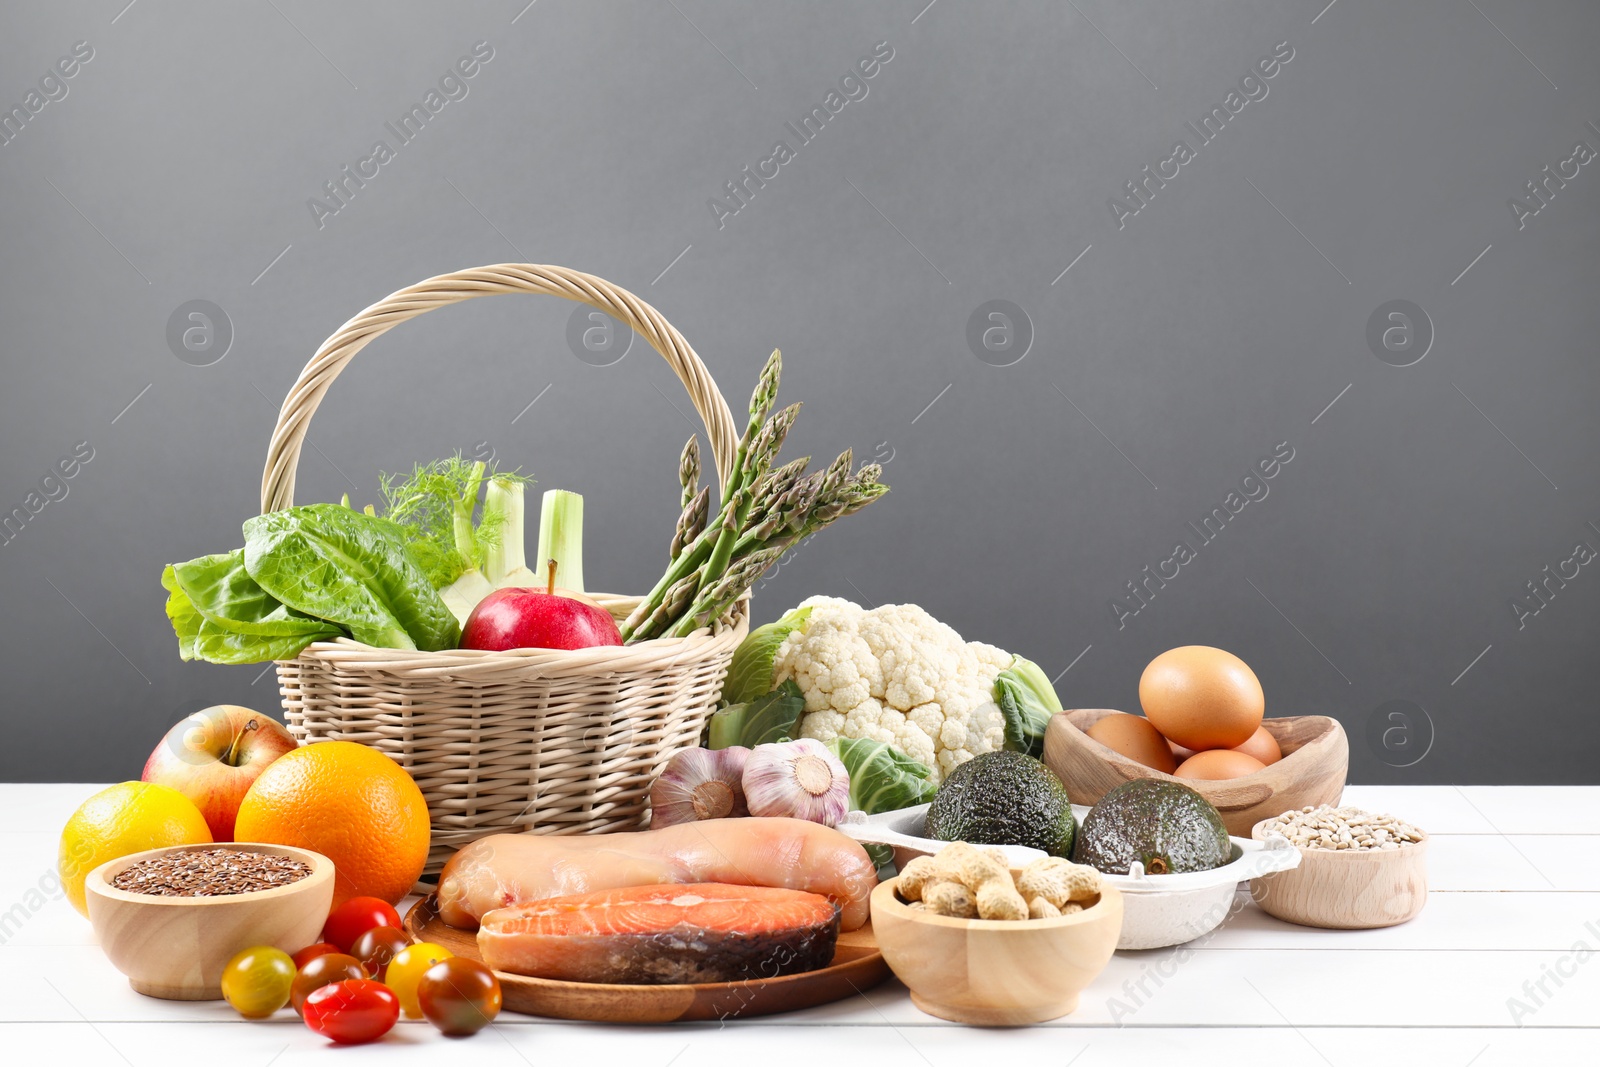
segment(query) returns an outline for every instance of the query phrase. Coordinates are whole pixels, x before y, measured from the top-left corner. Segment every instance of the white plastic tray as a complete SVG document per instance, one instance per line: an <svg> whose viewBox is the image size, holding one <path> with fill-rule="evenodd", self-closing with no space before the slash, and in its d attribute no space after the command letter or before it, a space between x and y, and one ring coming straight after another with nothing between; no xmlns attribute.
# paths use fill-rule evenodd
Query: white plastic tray
<svg viewBox="0 0 1600 1067"><path fill-rule="evenodd" d="M1232 836L1232 861L1211 871L1149 876L1137 862L1128 875L1101 875L1123 893L1124 919L1118 950L1154 949L1188 942L1212 932L1231 912L1238 883L1264 874L1298 867L1301 853L1285 839L1276 835L1263 842ZM892 845L900 867L916 856L934 854L947 843L922 836L928 804L872 816L854 812L837 828L860 841ZM1001 847L1015 868L1046 854L1038 849L1016 846ZM1075 804L1072 808L1080 827L1089 809Z"/></svg>

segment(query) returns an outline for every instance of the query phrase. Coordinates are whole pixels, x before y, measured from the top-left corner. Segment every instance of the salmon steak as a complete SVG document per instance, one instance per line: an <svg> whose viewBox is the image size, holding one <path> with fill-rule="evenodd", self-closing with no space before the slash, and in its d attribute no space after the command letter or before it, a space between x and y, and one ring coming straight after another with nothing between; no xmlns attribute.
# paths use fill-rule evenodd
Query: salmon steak
<svg viewBox="0 0 1600 1067"><path fill-rule="evenodd" d="M713 883L636 886L546 899L530 904L494 910L484 917L476 938L484 962L496 970L546 979L617 984L690 984L747 981L819 969L831 963L840 926L840 907L825 897L797 890Z"/></svg>

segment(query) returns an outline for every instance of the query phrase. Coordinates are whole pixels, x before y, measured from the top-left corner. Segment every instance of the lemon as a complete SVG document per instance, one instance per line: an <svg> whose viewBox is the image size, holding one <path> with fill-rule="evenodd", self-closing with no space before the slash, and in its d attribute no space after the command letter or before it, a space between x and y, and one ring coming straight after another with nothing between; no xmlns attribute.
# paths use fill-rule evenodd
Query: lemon
<svg viewBox="0 0 1600 1067"><path fill-rule="evenodd" d="M83 915L88 916L85 891L86 876L102 863L144 850L172 846L212 843L213 839L203 815L192 801L175 789L161 784L132 781L110 786L86 800L69 819L62 832L58 862L61 883L70 902Z"/></svg>

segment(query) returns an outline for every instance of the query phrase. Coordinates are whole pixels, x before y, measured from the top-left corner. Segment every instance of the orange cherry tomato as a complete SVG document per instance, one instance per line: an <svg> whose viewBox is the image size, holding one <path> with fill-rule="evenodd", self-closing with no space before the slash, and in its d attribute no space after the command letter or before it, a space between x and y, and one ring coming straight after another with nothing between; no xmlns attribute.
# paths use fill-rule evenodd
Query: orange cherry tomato
<svg viewBox="0 0 1600 1067"><path fill-rule="evenodd" d="M337 946L327 942L319 942L308 946L292 954L292 960L296 971L302 968L311 960L319 956L342 951Z"/></svg>
<svg viewBox="0 0 1600 1067"><path fill-rule="evenodd" d="M362 965L356 958L343 953L331 953L313 958L296 974L291 986L291 1003L295 1011L303 1016L304 1004L311 993L324 986L341 981L365 979L369 977Z"/></svg>

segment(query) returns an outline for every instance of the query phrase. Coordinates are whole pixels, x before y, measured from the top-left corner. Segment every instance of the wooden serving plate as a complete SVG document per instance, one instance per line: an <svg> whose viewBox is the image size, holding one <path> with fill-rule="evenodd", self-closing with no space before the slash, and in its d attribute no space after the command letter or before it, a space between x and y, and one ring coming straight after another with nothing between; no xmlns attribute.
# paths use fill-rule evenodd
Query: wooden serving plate
<svg viewBox="0 0 1600 1067"><path fill-rule="evenodd" d="M823 969L804 973L739 982L671 985L625 985L561 981L495 972L501 984L505 1009L529 1015L596 1022L653 1024L680 1021L724 1020L798 1010L844 999L884 982L891 973L880 952L870 924L855 931L840 934L832 963ZM435 896L430 896L417 903L405 916L404 927L413 938L441 945L459 956L480 959L475 933L446 925L438 916Z"/></svg>
<svg viewBox="0 0 1600 1067"><path fill-rule="evenodd" d="M1248 838L1255 823L1308 805L1339 804L1348 767L1348 740L1340 722L1326 716L1298 716L1262 719L1262 726L1273 735L1283 753L1283 759L1254 774L1227 781L1208 781L1178 778L1133 761L1086 735L1085 731L1104 717L1126 713L1109 709L1066 710L1053 716L1046 729L1043 760L1065 784L1072 803L1092 805L1111 789L1135 778L1152 778L1186 785L1198 791L1218 809L1231 835Z"/></svg>

